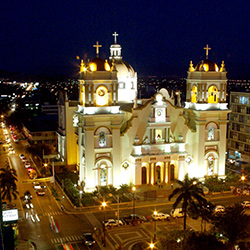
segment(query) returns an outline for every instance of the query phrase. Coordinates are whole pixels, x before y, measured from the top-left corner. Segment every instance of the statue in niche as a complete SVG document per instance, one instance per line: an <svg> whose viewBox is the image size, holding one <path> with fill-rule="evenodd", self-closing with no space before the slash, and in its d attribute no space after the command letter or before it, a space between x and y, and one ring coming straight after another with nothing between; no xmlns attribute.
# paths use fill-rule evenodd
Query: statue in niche
<svg viewBox="0 0 250 250"><path fill-rule="evenodd" d="M101 146L105 146L106 144L106 139L105 132L101 131L99 134L99 145Z"/></svg>

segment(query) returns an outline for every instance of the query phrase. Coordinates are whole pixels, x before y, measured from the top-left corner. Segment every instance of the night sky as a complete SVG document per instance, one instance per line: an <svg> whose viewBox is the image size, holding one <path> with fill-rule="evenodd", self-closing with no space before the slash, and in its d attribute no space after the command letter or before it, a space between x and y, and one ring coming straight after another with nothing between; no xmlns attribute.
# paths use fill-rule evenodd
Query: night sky
<svg viewBox="0 0 250 250"><path fill-rule="evenodd" d="M139 76L152 75L160 76L171 75L178 75L186 77L190 61L191 59L195 66L200 60L205 59L205 52L204 48L207 44L213 49L209 51L209 59L215 61L219 67L224 59L229 78L235 79L250 76L250 24L249 1L234 0L228 1L196 1L176 0L150 1L146 0L108 1L104 0L78 1L35 0L15 1L1 1L0 27L1 31L0 48L0 69L8 71L38 74L70 74L78 69L76 55L85 60L95 58L95 50L93 46L98 40L101 45L100 55L103 59L108 58L110 45L115 41L112 35L115 31L119 34L117 39L122 48L122 55L124 60L131 64Z"/></svg>

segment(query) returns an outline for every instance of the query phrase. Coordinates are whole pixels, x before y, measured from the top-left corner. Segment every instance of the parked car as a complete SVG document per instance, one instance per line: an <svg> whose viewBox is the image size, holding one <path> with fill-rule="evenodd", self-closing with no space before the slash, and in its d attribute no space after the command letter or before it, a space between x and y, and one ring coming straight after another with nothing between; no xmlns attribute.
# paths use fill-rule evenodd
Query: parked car
<svg viewBox="0 0 250 250"><path fill-rule="evenodd" d="M37 177L37 172L35 170L31 170L29 173L29 177L32 179L36 179Z"/></svg>
<svg viewBox="0 0 250 250"><path fill-rule="evenodd" d="M23 159L22 157L21 160L24 164L27 160L27 159L24 155Z"/></svg>
<svg viewBox="0 0 250 250"><path fill-rule="evenodd" d="M145 216L143 216L135 214L130 214L130 215L123 218L123 219L126 224L130 224L136 222L134 223L139 223L137 222L141 223L146 221L146 220Z"/></svg>
<svg viewBox="0 0 250 250"><path fill-rule="evenodd" d="M170 211L170 215L174 218L177 218L175 217L179 218L184 217L184 212L182 208L175 208L177 209L173 209Z"/></svg>
<svg viewBox="0 0 250 250"><path fill-rule="evenodd" d="M95 244L95 241L92 235L92 233L84 233L83 236L84 240L84 244L88 246L93 246L91 245Z"/></svg>
<svg viewBox="0 0 250 250"><path fill-rule="evenodd" d="M28 176L31 171L35 171L36 170L32 167L28 167L27 170Z"/></svg>
<svg viewBox="0 0 250 250"><path fill-rule="evenodd" d="M107 220L106 220L103 222L105 227L114 227L119 225L122 226L123 224L123 223L120 219L118 224L118 220L113 219L109 219Z"/></svg>
<svg viewBox="0 0 250 250"><path fill-rule="evenodd" d="M222 212L226 211L225 210L225 207L221 205L217 205L214 210L215 213Z"/></svg>
<svg viewBox="0 0 250 250"><path fill-rule="evenodd" d="M45 190L43 188L40 188L36 189L36 192L38 196L44 196L45 194Z"/></svg>
<svg viewBox="0 0 250 250"><path fill-rule="evenodd" d="M240 204L245 208L250 208L250 201L244 201Z"/></svg>
<svg viewBox="0 0 250 250"><path fill-rule="evenodd" d="M160 212L161 213L154 214L152 215L152 219L155 220L170 220L170 215L169 214L165 214Z"/></svg>
<svg viewBox="0 0 250 250"><path fill-rule="evenodd" d="M31 165L29 161L26 161L24 164L25 168L29 168Z"/></svg>
<svg viewBox="0 0 250 250"><path fill-rule="evenodd" d="M20 159L22 159L24 157L26 157L22 154L19 155Z"/></svg>

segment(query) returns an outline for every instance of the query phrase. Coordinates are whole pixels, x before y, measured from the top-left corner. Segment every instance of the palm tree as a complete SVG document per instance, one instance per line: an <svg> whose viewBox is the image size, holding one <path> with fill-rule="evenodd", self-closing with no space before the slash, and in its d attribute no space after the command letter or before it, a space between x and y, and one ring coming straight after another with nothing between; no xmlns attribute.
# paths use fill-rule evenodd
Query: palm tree
<svg viewBox="0 0 250 250"><path fill-rule="evenodd" d="M1 187L2 197L3 199L7 199L9 202L9 204L11 204L12 198L16 199L19 192L17 191L17 187L16 183L17 179L17 174L15 169L11 169L9 165L7 165L6 168L0 168L0 177Z"/></svg>
<svg viewBox="0 0 250 250"><path fill-rule="evenodd" d="M171 194L169 196L169 202L173 197L178 195L173 205L173 209L175 209L178 205L178 204L182 203L182 207L184 214L184 230L186 230L186 224L187 210L189 206L195 206L195 201L197 201L200 205L205 203L206 201L204 193L200 183L197 178L189 178L188 174L186 174L183 181L177 180L176 181L179 186L179 187L175 188Z"/></svg>

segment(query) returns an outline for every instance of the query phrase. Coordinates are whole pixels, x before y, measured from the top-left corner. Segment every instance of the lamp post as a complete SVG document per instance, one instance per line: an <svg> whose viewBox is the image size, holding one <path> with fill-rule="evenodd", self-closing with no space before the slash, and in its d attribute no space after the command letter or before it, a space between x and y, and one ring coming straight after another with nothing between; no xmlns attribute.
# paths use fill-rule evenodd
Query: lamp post
<svg viewBox="0 0 250 250"><path fill-rule="evenodd" d="M81 208L82 204L81 202L82 196L83 191L81 189L79 192L80 196L79 194L79 205Z"/></svg>
<svg viewBox="0 0 250 250"><path fill-rule="evenodd" d="M53 179L53 183L55 189L55 172L54 165L54 161L52 161L52 167Z"/></svg>
<svg viewBox="0 0 250 250"><path fill-rule="evenodd" d="M105 206L106 208L106 202L102 202L102 206L104 210L104 214L103 229L103 246L106 247L106 229L105 225L106 217L106 211Z"/></svg>
<svg viewBox="0 0 250 250"><path fill-rule="evenodd" d="M132 224L134 225L135 211L135 191L136 189L133 185L132 189L133 195L133 213Z"/></svg>
<svg viewBox="0 0 250 250"><path fill-rule="evenodd" d="M244 182L246 177L243 175L242 174L241 178L243 185L241 192L241 201L242 199L244 188Z"/></svg>
<svg viewBox="0 0 250 250"><path fill-rule="evenodd" d="M155 217L154 229L154 233L153 242L157 241L156 240L156 220L157 220ZM159 212L155 211L152 213L156 216L158 213Z"/></svg>
<svg viewBox="0 0 250 250"><path fill-rule="evenodd" d="M135 214L135 193L136 189L133 185L132 189L133 195L133 214Z"/></svg>

